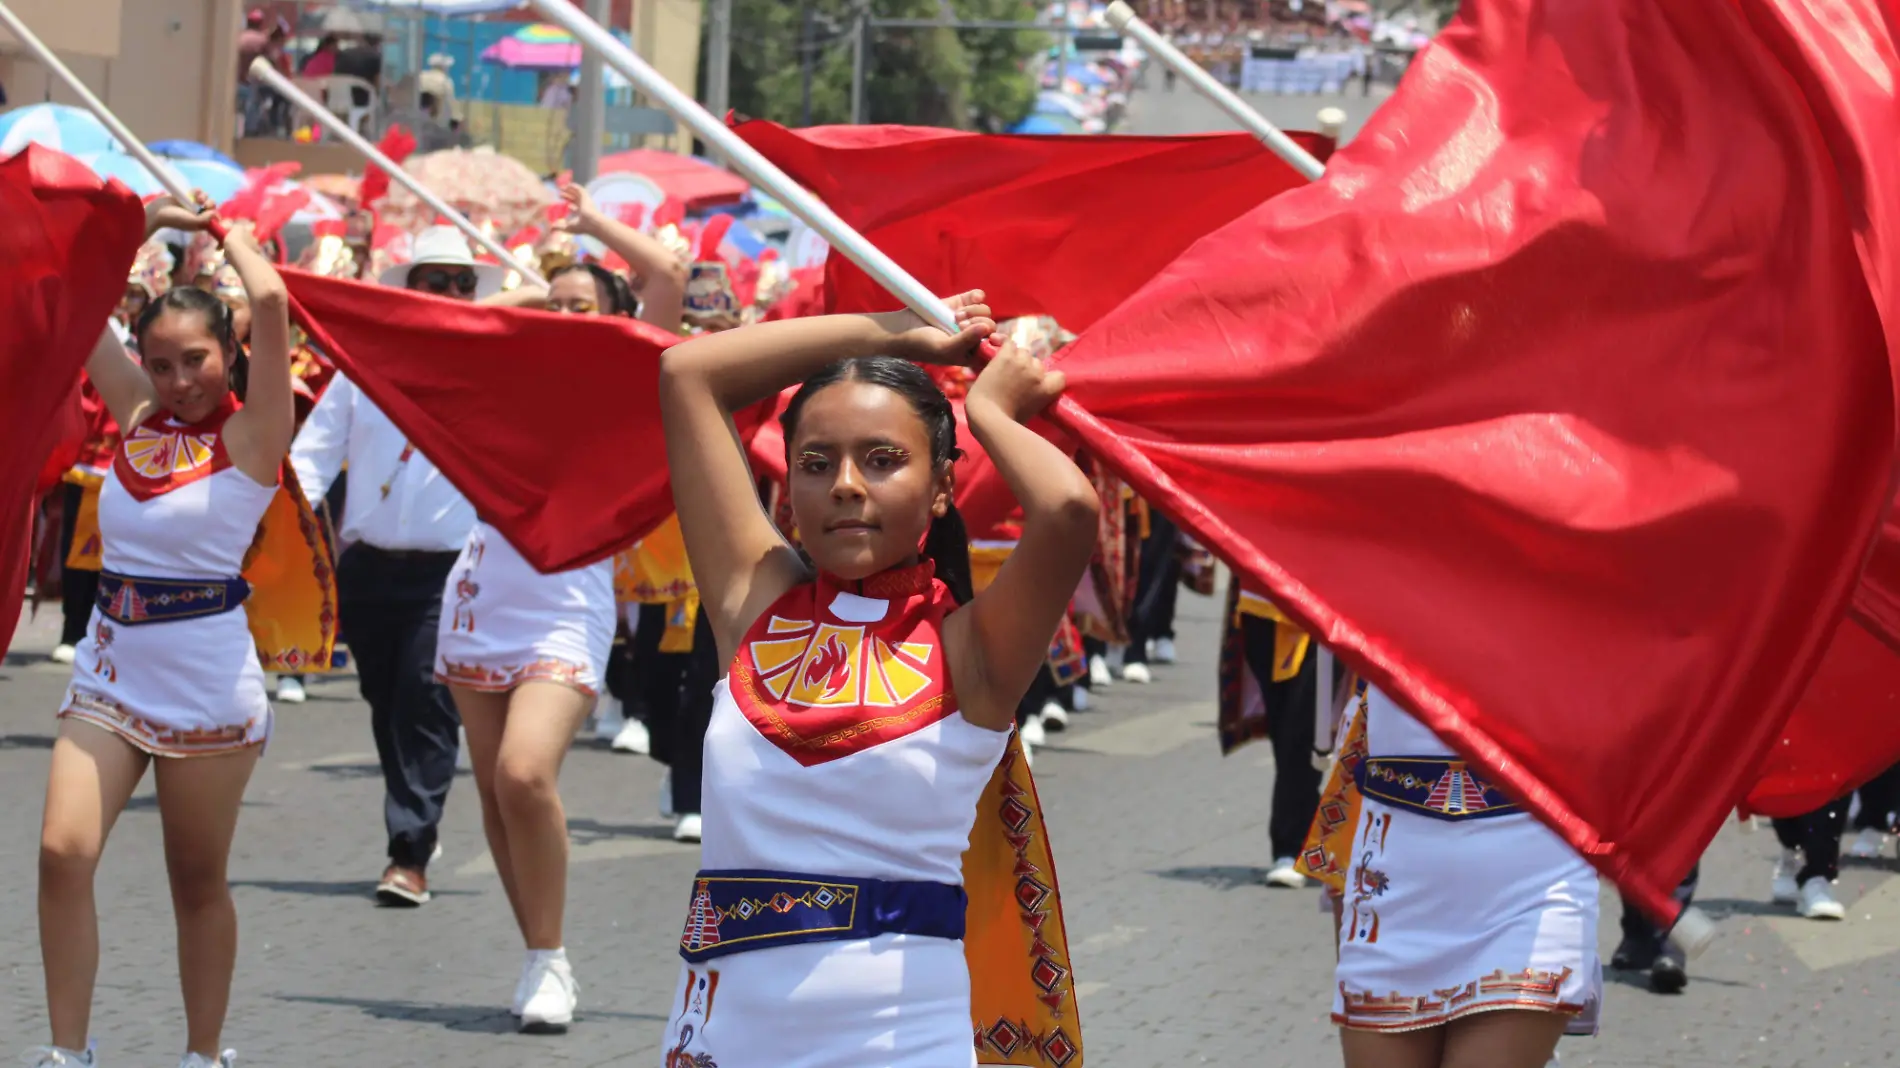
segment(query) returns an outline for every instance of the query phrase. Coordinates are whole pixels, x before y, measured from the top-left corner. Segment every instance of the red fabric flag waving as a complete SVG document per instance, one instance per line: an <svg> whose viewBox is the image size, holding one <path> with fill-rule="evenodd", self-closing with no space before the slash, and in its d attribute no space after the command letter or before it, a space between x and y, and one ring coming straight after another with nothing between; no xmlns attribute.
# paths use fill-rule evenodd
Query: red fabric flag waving
<svg viewBox="0 0 1900 1068"><path fill-rule="evenodd" d="M61 428L77 415L79 374L124 289L127 270L144 233L144 214L139 199L116 182L102 183L90 170L69 157L36 145L0 163L0 451L8 461L0 467L0 651L10 643L24 586L36 480Z"/></svg>
<svg viewBox="0 0 1900 1068"><path fill-rule="evenodd" d="M1285 193L1196 245L1059 355L1074 400L1104 422L1075 419L1086 448L1101 456L1563 835L1650 913L1674 915L1670 892L1748 786L1824 651L1891 494L1895 436L1892 353L1875 296L1895 244L1875 177L1900 135L1892 32L1871 6L1843 0L1601 0L1595 3L1475 0L1419 58L1400 89L1314 185ZM1851 54L1829 54L1841 26L1853 31Z"/></svg>
<svg viewBox="0 0 1900 1068"><path fill-rule="evenodd" d="M389 129L377 147L386 157L399 166L412 154L417 146L417 141L407 128L396 124ZM358 203L365 205L372 205L387 195L391 181L390 175L379 166L371 163L366 169L358 191Z"/></svg>
<svg viewBox="0 0 1900 1068"><path fill-rule="evenodd" d="M981 287L998 319L1045 313L1078 333L1126 297L1194 241L1247 212L1275 193L1305 184L1305 179L1246 133L1184 137L1079 137L995 136L904 126L837 126L792 131L765 120L737 124L734 130L934 292L953 293ZM827 311L895 310L901 304L835 252L827 263ZM1294 136L1323 159L1332 142L1318 135Z"/></svg>
<svg viewBox="0 0 1900 1068"><path fill-rule="evenodd" d="M543 571L565 570L603 559L653 528L672 512L656 386L659 353L680 338L631 319L601 316L573 316L484 306L285 270L288 286L323 332L317 339L338 365L523 555Z"/></svg>

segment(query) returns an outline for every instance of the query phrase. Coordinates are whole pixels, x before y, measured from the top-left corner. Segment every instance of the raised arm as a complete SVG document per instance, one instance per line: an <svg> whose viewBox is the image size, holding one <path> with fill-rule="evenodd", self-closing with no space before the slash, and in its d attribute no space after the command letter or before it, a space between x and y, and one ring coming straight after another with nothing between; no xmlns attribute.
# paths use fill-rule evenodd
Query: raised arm
<svg viewBox="0 0 1900 1068"><path fill-rule="evenodd" d="M224 241L227 258L242 282L251 306L248 377L244 405L226 424L225 437L233 465L260 483L273 483L288 451L295 429L294 397L290 359L289 298L285 284L262 251L248 225L232 225Z"/></svg>
<svg viewBox="0 0 1900 1068"><path fill-rule="evenodd" d="M1049 645L1094 551L1100 502L1092 483L1061 450L1022 424L1060 395L1064 376L1009 344L984 369L964 402L970 428L1021 503L1024 517L1022 538L989 587L946 621L946 642L962 714L977 725L1005 731L1014 721L1018 702L1047 658Z"/></svg>
<svg viewBox="0 0 1900 1068"><path fill-rule="evenodd" d="M938 363L963 363L994 327L978 291L953 300L962 329L953 337L904 312L875 315L836 315L764 323L700 337L666 350L661 361L660 394L674 498L704 611L708 612L722 659L727 658L757 615L808 574L796 551L785 542L761 506L733 420L734 413L798 383L836 360L881 353Z"/></svg>
<svg viewBox="0 0 1900 1068"><path fill-rule="evenodd" d="M643 284L639 289L642 320L669 332L679 331L688 268L679 258L656 239L601 212L583 187L570 183L560 190L570 209L568 216L558 222L556 227L576 235L593 237L623 258Z"/></svg>
<svg viewBox="0 0 1900 1068"><path fill-rule="evenodd" d="M128 430L149 417L159 404L157 393L148 376L129 355L108 323L88 360L85 370L116 422ZM146 205L146 234L148 241L157 230L169 228L184 231L201 231L209 225L212 215L196 213L168 198L161 198Z"/></svg>

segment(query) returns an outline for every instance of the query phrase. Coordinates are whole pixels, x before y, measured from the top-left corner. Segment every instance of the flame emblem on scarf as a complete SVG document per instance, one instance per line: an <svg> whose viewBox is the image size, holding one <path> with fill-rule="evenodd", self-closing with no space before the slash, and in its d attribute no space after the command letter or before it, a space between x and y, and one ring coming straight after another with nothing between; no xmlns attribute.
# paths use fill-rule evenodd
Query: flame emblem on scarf
<svg viewBox="0 0 1900 1068"><path fill-rule="evenodd" d="M848 650L837 635L833 634L813 653L807 665L804 680L807 685L823 685L826 691L822 700L830 701L842 693L851 678Z"/></svg>

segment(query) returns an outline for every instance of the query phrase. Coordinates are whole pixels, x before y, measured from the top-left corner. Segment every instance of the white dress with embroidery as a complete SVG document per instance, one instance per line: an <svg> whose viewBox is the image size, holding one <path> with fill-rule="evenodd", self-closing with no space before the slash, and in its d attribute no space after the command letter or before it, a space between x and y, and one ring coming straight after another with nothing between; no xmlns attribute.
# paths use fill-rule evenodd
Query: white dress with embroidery
<svg viewBox="0 0 1900 1068"><path fill-rule="evenodd" d="M1437 819L1364 797L1345 885L1333 1012L1334 1021L1356 1029L1395 1032L1436 1026L1475 1012L1508 1009L1533 1009L1576 1014L1570 1033L1591 1033L1603 991L1597 943L1599 877L1567 843L1525 811L1455 822ZM1436 735L1374 687L1367 697L1367 757L1456 757Z"/></svg>
<svg viewBox="0 0 1900 1068"><path fill-rule="evenodd" d="M958 713L836 759L805 766L763 733L733 699L731 675L719 682L705 746L702 869L745 869L962 885L962 864L979 800L1003 754L1009 735L974 726ZM969 974L960 940L887 933L865 940L808 943L760 949L684 965L661 1052L664 1068L958 1068L975 1065ZM882 618L886 601L838 592L830 607L835 620L870 623Z"/></svg>
<svg viewBox="0 0 1900 1068"><path fill-rule="evenodd" d="M128 626L103 616L95 605L88 627L90 640L81 643L60 715L108 728L144 751L160 756L214 755L258 743L268 736L271 718L264 677L244 610ZM228 463L214 428L188 427L162 416L128 434L102 487L98 513L104 570L140 578L225 579L237 576L277 486L264 486ZM122 482L122 468L127 465L165 487L141 500Z"/></svg>
<svg viewBox="0 0 1900 1068"><path fill-rule="evenodd" d="M612 560L553 574L541 574L492 526L476 523L446 583L440 617L435 672L440 681L484 692L506 692L528 681L549 681L566 685L592 696L599 694L616 624Z"/></svg>

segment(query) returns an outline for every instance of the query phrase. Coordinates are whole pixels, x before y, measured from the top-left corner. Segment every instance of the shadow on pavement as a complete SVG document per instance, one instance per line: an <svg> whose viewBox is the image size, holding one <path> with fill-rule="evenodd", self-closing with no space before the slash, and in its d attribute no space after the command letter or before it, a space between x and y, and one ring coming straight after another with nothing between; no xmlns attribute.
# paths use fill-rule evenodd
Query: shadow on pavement
<svg viewBox="0 0 1900 1068"><path fill-rule="evenodd" d="M281 994L273 996L279 1001L359 1009L366 1015L379 1019L438 1025L453 1031L476 1033L512 1034L518 1031L516 1019L508 1011L489 1006L452 1005L385 999L357 998ZM665 1018L654 1014L605 1011L597 1009L582 1009L576 1013L576 1027L584 1027L591 1021L609 1020L665 1022Z"/></svg>
<svg viewBox="0 0 1900 1068"><path fill-rule="evenodd" d="M373 902L377 884L375 880L286 880L239 879L228 881L231 888L253 888L271 892L320 897L361 897L367 902ZM477 896L480 891L431 888L431 897L461 896Z"/></svg>
<svg viewBox="0 0 1900 1068"><path fill-rule="evenodd" d="M56 736L50 735L26 734L0 735L0 750L13 749L43 749L50 750L54 745Z"/></svg>
<svg viewBox="0 0 1900 1068"><path fill-rule="evenodd" d="M1150 873L1166 879L1198 883L1216 889L1225 891L1248 887L1266 889L1264 881L1268 869L1256 866L1192 866L1158 871Z"/></svg>
<svg viewBox="0 0 1900 1068"><path fill-rule="evenodd" d="M590 818L570 818L567 823L570 839L573 844L580 845L616 838L638 838L673 841L673 826L670 822L663 824L605 824Z"/></svg>

